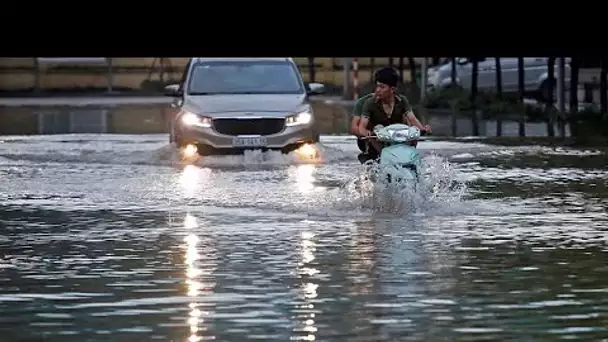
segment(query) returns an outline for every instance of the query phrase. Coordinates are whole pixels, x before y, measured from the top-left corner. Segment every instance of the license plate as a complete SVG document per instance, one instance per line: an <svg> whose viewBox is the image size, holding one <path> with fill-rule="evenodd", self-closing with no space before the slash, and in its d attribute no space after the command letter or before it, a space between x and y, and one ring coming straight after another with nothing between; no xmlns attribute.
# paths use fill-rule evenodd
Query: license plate
<svg viewBox="0 0 608 342"><path fill-rule="evenodd" d="M233 146L236 147L264 147L267 145L267 141L266 137L237 137L233 138Z"/></svg>

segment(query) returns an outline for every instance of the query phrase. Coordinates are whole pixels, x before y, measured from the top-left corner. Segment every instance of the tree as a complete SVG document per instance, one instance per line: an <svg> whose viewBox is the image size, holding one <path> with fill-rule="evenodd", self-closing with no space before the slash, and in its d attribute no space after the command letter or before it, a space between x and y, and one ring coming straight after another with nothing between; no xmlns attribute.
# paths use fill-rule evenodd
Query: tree
<svg viewBox="0 0 608 342"><path fill-rule="evenodd" d="M496 92L497 98L500 102L502 99L502 75L500 57L495 57L496 80ZM500 113L497 120L496 133L497 136L502 136L502 122L500 119Z"/></svg>
<svg viewBox="0 0 608 342"><path fill-rule="evenodd" d="M470 100L472 107L473 111L472 115L473 121L472 119L473 127L473 135L478 137L479 133L479 127L477 117L477 109L476 104L478 89L478 80L479 58L471 58L472 65L471 78L471 89Z"/></svg>
<svg viewBox="0 0 608 342"><path fill-rule="evenodd" d="M309 78L310 82L315 82L316 77L314 59L316 58L314 57L308 57L308 62Z"/></svg>
<svg viewBox="0 0 608 342"><path fill-rule="evenodd" d="M572 57L570 63L570 68L571 72L570 79L570 92L569 99L570 115L573 116L578 112L578 85L579 79L580 59L577 57Z"/></svg>
<svg viewBox="0 0 608 342"><path fill-rule="evenodd" d="M500 57L495 57L496 80L496 87L497 97L502 100L502 77L501 66Z"/></svg>
<svg viewBox="0 0 608 342"><path fill-rule="evenodd" d="M548 57L548 77L546 87L546 100L547 98L546 107L546 112L549 116L548 121L547 132L549 137L555 137L554 124L554 111L554 98L555 76L555 65L556 57Z"/></svg>
<svg viewBox="0 0 608 342"><path fill-rule="evenodd" d="M417 84L416 81L416 66L415 61L413 57L408 57L409 69L410 73L410 77L413 83Z"/></svg>
<svg viewBox="0 0 608 342"><path fill-rule="evenodd" d="M457 62L455 57L451 57L451 89L454 90L457 88ZM453 136L457 136L457 123L455 110L454 105L452 105L451 126L451 131Z"/></svg>
<svg viewBox="0 0 608 342"><path fill-rule="evenodd" d="M600 85L600 110L602 118L607 113L608 107L608 98L607 93L608 89L608 81L607 77L608 69L608 59L602 58L601 62Z"/></svg>
<svg viewBox="0 0 608 342"><path fill-rule="evenodd" d="M471 104L475 104L476 102L478 90L478 75L479 63L477 58L471 58L472 67L471 74L471 87L470 100Z"/></svg>
<svg viewBox="0 0 608 342"><path fill-rule="evenodd" d="M457 62L455 57L452 57L451 60L451 86L452 88L456 88L457 86Z"/></svg>
<svg viewBox="0 0 608 342"><path fill-rule="evenodd" d="M578 136L578 125L575 117L578 113L578 86L580 63L580 59L577 57L572 57L570 60L570 68L571 72L570 79L569 111L570 121L570 127L571 135Z"/></svg>
<svg viewBox="0 0 608 342"><path fill-rule="evenodd" d="M518 57L518 80L519 100L521 105L523 106L525 98L525 80L524 57ZM525 134L525 113L523 113L519 121L519 136L524 138Z"/></svg>

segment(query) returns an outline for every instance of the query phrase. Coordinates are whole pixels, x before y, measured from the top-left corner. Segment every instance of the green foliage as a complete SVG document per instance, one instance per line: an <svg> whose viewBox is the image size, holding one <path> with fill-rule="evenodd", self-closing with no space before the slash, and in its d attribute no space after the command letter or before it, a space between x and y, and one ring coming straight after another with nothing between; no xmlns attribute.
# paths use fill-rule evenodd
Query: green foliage
<svg viewBox="0 0 608 342"><path fill-rule="evenodd" d="M472 107L470 101L470 94L461 88L455 87L451 87L449 88L439 89L427 93L425 100L421 103L424 107L429 108L455 109L462 110L470 109Z"/></svg>
<svg viewBox="0 0 608 342"><path fill-rule="evenodd" d="M454 109L462 112L466 112L475 109L483 111L485 117L492 117L505 114L510 115L532 114L534 109L531 107L519 102L518 94L503 94L502 98L495 93L485 92L479 92L476 97L474 104L471 101L471 92L458 87L454 88L450 87L429 92L423 104L426 108L431 108Z"/></svg>
<svg viewBox="0 0 608 342"><path fill-rule="evenodd" d="M572 136L576 139L577 143L582 144L600 143L605 144L608 139L608 116L602 114L597 108L592 107L588 107L583 110L575 114L568 117L568 121L570 125Z"/></svg>
<svg viewBox="0 0 608 342"><path fill-rule="evenodd" d="M589 106L578 112L576 115L571 117L571 121L580 121L587 122L595 124L606 124L608 121L608 117L602 114L598 108L591 106Z"/></svg>
<svg viewBox="0 0 608 342"><path fill-rule="evenodd" d="M522 112L523 106L518 104L517 99L512 96L505 96L501 99L494 93L490 93L478 92L474 104L471 102L471 92L467 90L457 87L448 87L450 88L439 89L428 93L424 105L428 108L454 108L460 110L470 110L474 107L485 111L489 113L507 113L517 111Z"/></svg>

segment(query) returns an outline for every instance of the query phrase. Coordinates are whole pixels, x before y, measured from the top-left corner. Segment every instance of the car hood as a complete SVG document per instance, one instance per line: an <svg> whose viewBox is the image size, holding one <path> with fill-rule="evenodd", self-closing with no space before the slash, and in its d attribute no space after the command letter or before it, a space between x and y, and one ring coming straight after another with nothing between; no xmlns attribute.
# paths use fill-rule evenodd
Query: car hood
<svg viewBox="0 0 608 342"><path fill-rule="evenodd" d="M189 96L184 106L187 110L200 114L215 117L239 115L256 115L284 116L298 112L306 109L308 102L305 95L291 94L248 94L240 95L217 95Z"/></svg>

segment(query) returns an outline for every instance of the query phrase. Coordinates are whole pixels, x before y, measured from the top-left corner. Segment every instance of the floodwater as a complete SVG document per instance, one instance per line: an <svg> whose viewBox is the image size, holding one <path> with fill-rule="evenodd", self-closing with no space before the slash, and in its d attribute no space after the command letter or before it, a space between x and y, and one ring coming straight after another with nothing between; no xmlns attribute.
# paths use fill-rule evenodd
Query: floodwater
<svg viewBox="0 0 608 342"><path fill-rule="evenodd" d="M166 145L166 135L63 135L0 138L0 341L82 342L87 341L290 341L551 341L555 340L608 341L608 176L607 157L599 152L537 147L501 147L472 143L431 140L418 144L427 168L425 175L433 192L409 202L407 208L376 207L362 195L356 180L360 171L353 141L343 137L322 137L321 157L311 161L301 156L254 152L241 156L211 157L186 165L179 163L179 154Z"/></svg>

